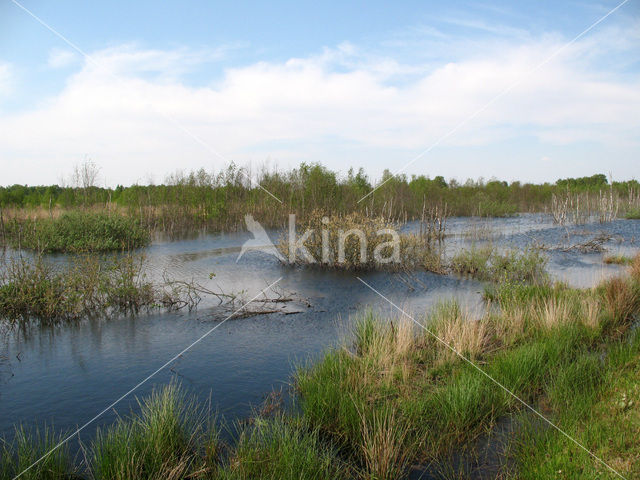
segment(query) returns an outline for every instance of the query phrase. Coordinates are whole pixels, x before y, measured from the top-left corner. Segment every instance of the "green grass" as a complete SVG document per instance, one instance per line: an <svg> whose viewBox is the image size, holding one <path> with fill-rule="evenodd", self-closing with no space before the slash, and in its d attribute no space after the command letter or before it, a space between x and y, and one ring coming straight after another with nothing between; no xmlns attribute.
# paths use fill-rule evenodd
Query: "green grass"
<svg viewBox="0 0 640 480"><path fill-rule="evenodd" d="M228 480L269 479L295 480L300 479L331 479L344 477L348 470L332 447L321 439L319 432L310 427L305 419L299 416L284 416L279 414L273 418L255 418L253 427L242 432L236 446L226 462L221 465L216 472L215 478Z"/></svg>
<svg viewBox="0 0 640 480"><path fill-rule="evenodd" d="M15 248L25 248L44 253L59 252L89 252L126 251L148 245L150 241L149 232L141 227L138 221L122 215L99 213L93 213L77 211L66 213L57 218L50 218L34 220L14 221L7 224L6 234L9 244Z"/></svg>
<svg viewBox="0 0 640 480"><path fill-rule="evenodd" d="M217 435L209 429L210 417L192 398L188 398L174 383L160 390L155 391L148 397L139 402L139 412L128 417L120 418L114 425L103 430L98 430L97 436L90 449L90 466L93 478L97 480L111 480L177 478L184 478L198 469L209 467L212 459L201 452L217 452Z"/></svg>
<svg viewBox="0 0 640 480"><path fill-rule="evenodd" d="M501 253L490 247L474 247L470 249L461 251L450 260L450 268L455 273L472 277L481 280L495 282L519 282L540 284L548 282L548 276L545 269L548 259L536 249L528 249L524 251L509 251Z"/></svg>
<svg viewBox="0 0 640 480"><path fill-rule="evenodd" d="M30 430L22 426L16 428L14 441L10 444L0 441L0 479L12 479L30 467L28 471L22 474L20 478L26 480L61 480L71 478L78 468L73 466L69 450L66 444L57 449L32 468L32 464L48 453L61 441L65 438L64 432L57 433L50 427Z"/></svg>
<svg viewBox="0 0 640 480"><path fill-rule="evenodd" d="M548 403L553 412L552 418L570 436L626 478L639 478L640 466L637 461L638 453L636 440L640 431L640 407L637 402L640 378L640 336L634 333L630 340L611 344L607 355L604 359L591 352L586 352L560 374L550 386ZM611 479L619 477L556 429L543 427L529 417L523 416L520 420L522 426L511 445L511 455L517 468L510 473L513 478L533 479L540 478L594 478Z"/></svg>
<svg viewBox="0 0 640 480"><path fill-rule="evenodd" d="M94 440L82 446L82 453L73 463L66 444L21 477L30 480L69 480L74 477L95 480L144 480L231 479L316 480L342 478L349 474L350 469L338 456L336 450L326 443L304 418L297 416L286 416L279 413L270 418L254 417L252 425L241 427L236 445L232 448L222 445L215 423L215 415L198 403L176 384L170 384L153 391L150 395L140 400L136 411L120 418L111 426L98 429ZM54 435L49 428L42 433L29 433L19 427L14 442L0 444L0 479L9 480L29 466L59 442L64 435Z"/></svg>
<svg viewBox="0 0 640 480"><path fill-rule="evenodd" d="M318 364L299 370L296 383L301 397L303 415L338 446L350 461L361 468L365 477L396 478L409 461L439 464L455 451L471 446L477 437L490 430L501 417L514 415L523 421L522 436L540 432L535 462L523 453L514 454L513 468L529 479L552 471L538 468L562 439L555 438L553 445L544 439L550 435L548 428L526 428L527 410L522 403L476 369L451 353L426 333L404 326L400 320L383 320L368 313L355 323L352 344L329 352ZM631 277L609 281L596 290L576 290L563 285L513 283L505 282L493 288L491 294L501 310L478 320L465 319L459 307L450 304L439 308L431 316L421 319L434 333L461 352L474 358L476 365L520 398L568 428L578 425L578 419L588 414L605 387L611 373L618 370L622 358L640 365L640 358L633 359L619 352L625 342L633 314L640 311L637 299L638 278ZM593 476L599 472L590 459L576 454L577 470ZM632 444L618 453L629 463L637 453ZM371 462L371 450L382 458L392 458L394 462ZM365 420L376 418L391 419L385 423ZM367 423L377 431L365 434ZM607 361L607 352L619 360ZM529 478L524 472L536 465ZM371 465L383 465L387 468L375 470Z"/></svg>

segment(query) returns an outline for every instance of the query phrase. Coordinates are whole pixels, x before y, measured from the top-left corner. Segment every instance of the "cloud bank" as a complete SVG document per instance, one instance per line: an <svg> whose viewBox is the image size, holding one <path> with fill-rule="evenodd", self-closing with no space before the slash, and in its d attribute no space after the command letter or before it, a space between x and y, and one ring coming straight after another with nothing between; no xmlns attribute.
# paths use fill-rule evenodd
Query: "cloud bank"
<svg viewBox="0 0 640 480"><path fill-rule="evenodd" d="M540 158L551 157L562 163L558 149L575 163L579 145L635 155L640 151L640 74L627 70L622 59L639 46L637 30L617 31L611 29L573 44L536 71L531 71L567 41L554 36L488 45L455 62L404 63L389 55L377 55L347 43L309 57L236 66L211 75L210 81L193 82L192 71L223 56L224 49L197 51L189 49L155 50L123 45L92 52L67 79L63 89L28 111L2 112L2 91L9 92L10 67L0 63L0 157L4 173L0 183L53 183L86 155L101 165L106 182L127 184L152 178L158 181L175 169L225 167L222 157L242 164L270 159L285 167L304 161L319 161L337 170L362 165L376 175L384 168L397 169L509 87L513 87L407 171L411 173L465 177L473 158L483 159L508 142L525 142L555 151L551 154L538 152L534 155L548 177L549 161ZM63 49L51 53L48 63L51 68L66 66L77 60L74 54ZM621 168L621 175L629 175L632 166ZM535 176L523 168L523 178ZM497 167L486 175L503 173ZM206 146L193 140L196 135Z"/></svg>

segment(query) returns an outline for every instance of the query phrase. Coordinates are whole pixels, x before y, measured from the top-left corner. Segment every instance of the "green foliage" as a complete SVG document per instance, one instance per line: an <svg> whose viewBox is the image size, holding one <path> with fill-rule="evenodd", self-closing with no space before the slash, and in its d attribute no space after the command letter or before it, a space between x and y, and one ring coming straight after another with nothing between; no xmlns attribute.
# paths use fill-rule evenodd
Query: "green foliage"
<svg viewBox="0 0 640 480"><path fill-rule="evenodd" d="M589 177L570 178L557 180L556 184L561 187L583 188L602 187L608 186L608 181L606 175L602 174L596 174Z"/></svg>
<svg viewBox="0 0 640 480"><path fill-rule="evenodd" d="M78 212L70 212L54 219L50 218L20 222L14 221L7 226L7 234L10 244L16 248L26 248L42 252L87 252L126 251L147 245L150 241L149 232L142 228L138 221L122 215Z"/></svg>
<svg viewBox="0 0 640 480"><path fill-rule="evenodd" d="M358 212L372 217L383 215L387 218L419 219L425 209L446 204L450 216L510 216L522 212L549 211L553 195L585 194L597 202L601 191L607 188L623 204L630 198L627 210L629 218L637 218L637 205L631 205L639 186L637 181L615 182L609 185L604 175L574 179L559 180L556 184L535 184L478 179L459 184L455 179L446 180L441 176L393 176L389 170L385 172L377 190L371 194L373 183L362 169L356 172L351 168L344 176L319 164L302 163L299 167L287 171L269 170L264 167L255 172L232 165L222 171L208 172L203 169L186 173L179 172L169 176L160 185L144 185L118 186L114 189L94 187L25 186L19 185L0 187L0 209L24 209L30 213L39 209L49 214L59 209L68 210L91 207L97 209L108 206L110 211L117 209L136 219L146 228L174 232L207 228L215 230L231 230L243 227L244 214L251 213L265 226L278 228L289 213L296 213L299 218L305 218L317 209L337 215ZM281 202L271 197L265 190L277 197Z"/></svg>

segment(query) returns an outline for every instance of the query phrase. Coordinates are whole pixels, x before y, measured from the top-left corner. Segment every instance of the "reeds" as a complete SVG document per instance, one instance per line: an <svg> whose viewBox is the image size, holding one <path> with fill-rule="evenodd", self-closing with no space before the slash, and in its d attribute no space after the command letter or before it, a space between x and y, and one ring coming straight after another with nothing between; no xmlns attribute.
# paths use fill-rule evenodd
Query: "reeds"
<svg viewBox="0 0 640 480"><path fill-rule="evenodd" d="M137 313L142 310L159 307L176 308L189 305L190 298L183 298L185 290L166 289L147 281L144 271L144 257L132 255L103 258L90 255L73 257L68 264L58 266L38 256L31 260L24 258L10 258L0 273L0 319L27 327L33 321L47 325L111 313Z"/></svg>
<svg viewBox="0 0 640 480"><path fill-rule="evenodd" d="M491 247L474 247L470 249L459 251L450 261L450 269L455 273L487 281L498 282L519 282L537 284L543 284L549 281L545 268L548 260L539 250L532 248L521 251L510 250L502 253Z"/></svg>
<svg viewBox="0 0 640 480"><path fill-rule="evenodd" d="M6 226L6 237L9 244L13 247L30 249L40 253L63 252L81 253L85 252L127 251L147 245L150 241L150 233L141 227L139 222L129 217L116 214L81 212L67 212L56 218L14 220Z"/></svg>

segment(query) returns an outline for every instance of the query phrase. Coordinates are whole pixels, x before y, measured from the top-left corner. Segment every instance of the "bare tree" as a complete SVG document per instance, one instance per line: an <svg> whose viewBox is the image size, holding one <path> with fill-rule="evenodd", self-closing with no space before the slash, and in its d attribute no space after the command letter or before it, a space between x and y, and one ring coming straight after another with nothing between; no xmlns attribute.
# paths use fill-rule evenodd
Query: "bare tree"
<svg viewBox="0 0 640 480"><path fill-rule="evenodd" d="M96 187L100 168L97 164L87 157L86 156L82 163L75 166L72 176L72 182L73 186L82 190L83 194L83 204L86 206L88 199L88 195L92 187Z"/></svg>

